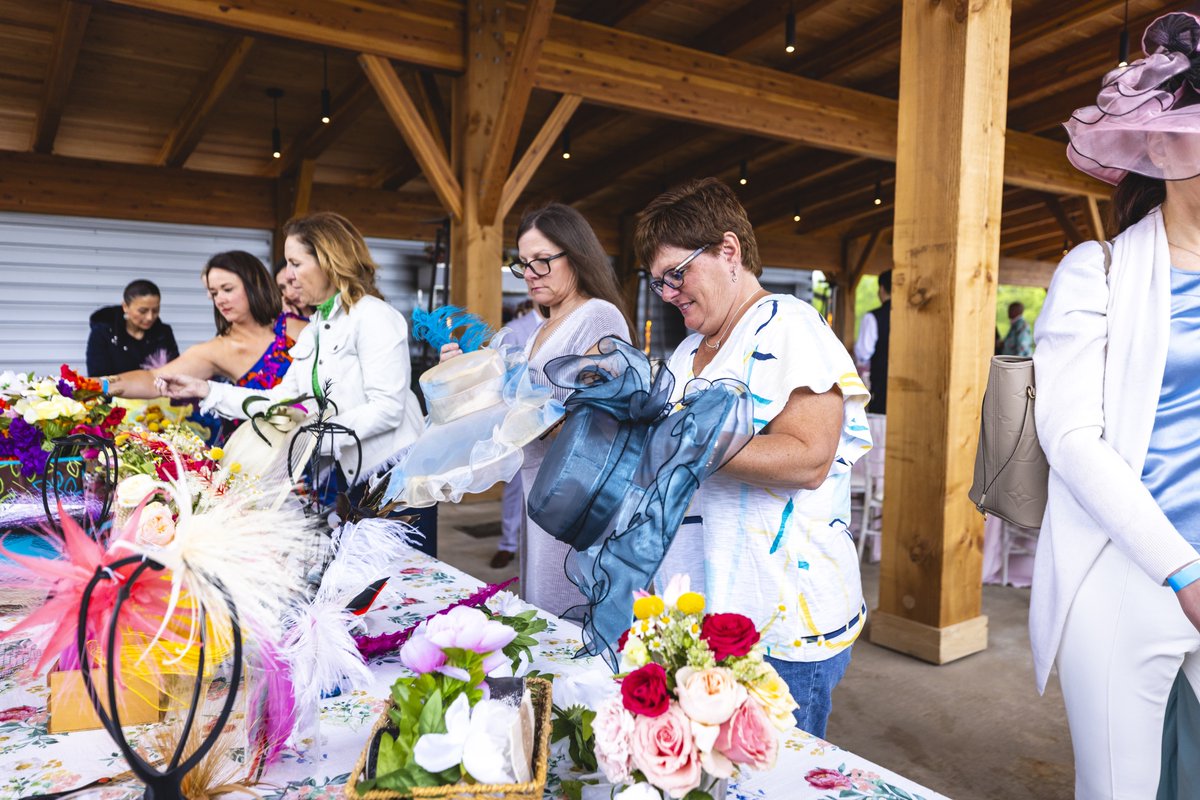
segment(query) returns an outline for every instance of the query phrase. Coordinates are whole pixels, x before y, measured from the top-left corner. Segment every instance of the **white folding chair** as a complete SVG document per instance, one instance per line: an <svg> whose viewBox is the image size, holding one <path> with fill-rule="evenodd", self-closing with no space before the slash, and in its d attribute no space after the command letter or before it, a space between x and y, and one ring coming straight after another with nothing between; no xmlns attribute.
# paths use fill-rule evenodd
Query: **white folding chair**
<svg viewBox="0 0 1200 800"><path fill-rule="evenodd" d="M869 538L881 536L884 493L884 473L886 426L886 416L879 414L867 414L873 444L872 449L859 461L864 463L865 482L861 530L858 540L858 552L860 561L864 559Z"/></svg>

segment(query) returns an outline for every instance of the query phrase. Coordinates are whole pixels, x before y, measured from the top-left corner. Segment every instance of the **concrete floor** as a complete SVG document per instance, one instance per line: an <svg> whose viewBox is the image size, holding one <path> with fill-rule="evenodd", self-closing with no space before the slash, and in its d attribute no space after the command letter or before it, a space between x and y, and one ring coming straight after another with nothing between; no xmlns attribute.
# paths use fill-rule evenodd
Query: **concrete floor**
<svg viewBox="0 0 1200 800"><path fill-rule="evenodd" d="M1026 626L1029 590L986 585L983 592L983 611L989 618L989 649L940 668L873 645L863 639L855 646L851 666L835 693L827 737L830 741L957 800L1048 800L1073 796L1073 761L1061 692L1054 677L1044 697L1037 696ZM474 538L462 532L462 527L493 522L500 518L498 501L439 507L439 557L484 581L495 582L516 575L516 560L501 571L487 566L496 548L497 538ZM863 565L864 588L869 607L874 607L878 594L879 565Z"/></svg>

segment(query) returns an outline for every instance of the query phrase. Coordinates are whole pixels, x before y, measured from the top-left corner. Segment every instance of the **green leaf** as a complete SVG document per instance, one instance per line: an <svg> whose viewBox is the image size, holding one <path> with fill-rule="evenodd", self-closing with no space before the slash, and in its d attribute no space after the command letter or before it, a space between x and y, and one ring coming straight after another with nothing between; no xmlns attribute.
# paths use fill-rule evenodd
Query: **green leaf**
<svg viewBox="0 0 1200 800"><path fill-rule="evenodd" d="M584 785L582 781L565 779L560 782L560 788L563 796L569 800L582 800L582 789Z"/></svg>
<svg viewBox="0 0 1200 800"><path fill-rule="evenodd" d="M698 789L694 789L686 794L683 798L683 800L713 800L712 796L707 792Z"/></svg>
<svg viewBox="0 0 1200 800"><path fill-rule="evenodd" d="M445 733L447 729L445 723L442 693L439 689L427 700L420 713L417 725L418 736L432 733Z"/></svg>
<svg viewBox="0 0 1200 800"><path fill-rule="evenodd" d="M389 734L385 733L381 737L376 764L376 776L382 776L400 770L405 766L406 760L401 760L401 756L397 749L395 739Z"/></svg>

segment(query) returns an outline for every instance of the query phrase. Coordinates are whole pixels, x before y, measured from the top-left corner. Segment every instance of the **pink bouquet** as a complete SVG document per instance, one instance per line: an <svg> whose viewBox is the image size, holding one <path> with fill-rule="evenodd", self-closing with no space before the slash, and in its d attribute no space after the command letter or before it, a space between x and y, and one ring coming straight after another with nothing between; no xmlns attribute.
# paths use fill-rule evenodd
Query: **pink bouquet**
<svg viewBox="0 0 1200 800"><path fill-rule="evenodd" d="M774 767L780 733L793 726L795 703L779 674L765 661L759 643L760 633L749 618L738 614L705 614L704 595L691 591L686 575L672 578L663 596L641 595L634 602L635 623L620 642L622 671L620 694L600 707L592 724L598 765L610 783L629 785L618 797L656 798L711 797L713 790L739 766L762 770Z"/></svg>

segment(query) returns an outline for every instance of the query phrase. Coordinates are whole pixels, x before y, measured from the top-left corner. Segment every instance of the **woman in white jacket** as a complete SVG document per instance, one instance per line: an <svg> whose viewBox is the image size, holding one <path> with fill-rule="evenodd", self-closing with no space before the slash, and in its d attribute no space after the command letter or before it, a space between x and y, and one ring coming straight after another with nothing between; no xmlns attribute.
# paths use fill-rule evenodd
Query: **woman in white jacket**
<svg viewBox="0 0 1200 800"><path fill-rule="evenodd" d="M326 211L292 219L284 225L286 269L300 290L302 302L318 309L290 352L293 364L282 382L270 390L253 390L177 375L160 376L162 392L173 398L201 398L201 411L242 419L260 407L291 398L312 394L327 399L335 413L327 420L354 430L361 447L349 436L335 437L332 450L346 488L359 487L414 442L423 425L419 404L411 388L411 368L406 321L399 311L385 302L375 284L376 267L361 234L345 217ZM435 543L436 509L427 511L417 526L426 532L426 549L432 553ZM255 397L266 398L244 407L245 400Z"/></svg>
<svg viewBox="0 0 1200 800"><path fill-rule="evenodd" d="M1190 81L1200 73L1200 20L1189 14L1168 14L1148 27L1143 45L1149 57L1108 74L1096 105L1078 110L1068 123L1070 160L1083 171L1117 185L1113 200L1118 234L1111 247L1093 242L1074 249L1057 269L1036 328L1037 428L1050 465L1049 496L1035 566L1030 625L1039 689L1043 689L1053 664L1058 666L1075 750L1077 798L1151 798L1158 784L1165 706L1179 672L1200 691L1200 322L1200 142L1200 92Z"/></svg>

